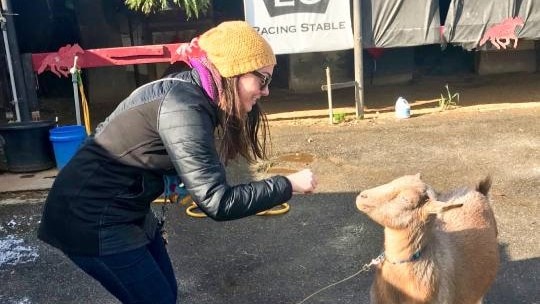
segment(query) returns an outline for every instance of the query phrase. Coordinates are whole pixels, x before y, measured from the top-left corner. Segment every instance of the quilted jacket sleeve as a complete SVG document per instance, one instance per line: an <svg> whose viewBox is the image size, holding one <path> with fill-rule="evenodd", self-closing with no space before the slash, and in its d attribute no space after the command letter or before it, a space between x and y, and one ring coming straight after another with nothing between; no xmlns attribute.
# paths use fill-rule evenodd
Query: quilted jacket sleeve
<svg viewBox="0 0 540 304"><path fill-rule="evenodd" d="M282 176L277 176L263 180L239 185L232 186L227 183L225 170L220 160L215 146L214 135L217 109L211 105L198 86L187 83L182 83L175 86L165 97L158 114L158 128L160 136L179 176L194 200L203 211L210 217L216 220L230 220L252 215L280 204L290 199L292 195L292 187L288 179Z"/></svg>

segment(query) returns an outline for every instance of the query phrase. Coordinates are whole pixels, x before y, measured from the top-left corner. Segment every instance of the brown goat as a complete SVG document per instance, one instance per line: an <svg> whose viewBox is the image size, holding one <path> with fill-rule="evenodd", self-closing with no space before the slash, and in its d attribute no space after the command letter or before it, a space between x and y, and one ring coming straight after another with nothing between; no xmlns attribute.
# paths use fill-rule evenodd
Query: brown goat
<svg viewBox="0 0 540 304"><path fill-rule="evenodd" d="M371 290L371 303L380 304L398 303L403 304L430 303L463 304L482 303L483 297L495 279L499 264L496 222L488 198L488 193L491 186L491 178L487 177L478 183L474 189L462 188L444 195L437 194L429 185L425 184L419 174L400 177L386 184L361 192L356 199L356 206L373 220L384 227L384 259L377 266L375 277Z"/></svg>

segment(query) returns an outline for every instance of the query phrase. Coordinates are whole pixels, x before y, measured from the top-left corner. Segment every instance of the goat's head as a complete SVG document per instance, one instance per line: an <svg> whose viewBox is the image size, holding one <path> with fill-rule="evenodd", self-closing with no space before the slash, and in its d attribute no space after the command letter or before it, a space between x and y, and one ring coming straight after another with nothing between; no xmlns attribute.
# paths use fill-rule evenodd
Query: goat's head
<svg viewBox="0 0 540 304"><path fill-rule="evenodd" d="M374 188L362 191L356 198L356 205L359 210L367 215L373 220L382 226L394 229L404 229L413 223L413 221L426 221L432 215L437 214L452 208L461 207L461 204L451 204L437 201L435 193L433 189L422 181L419 173L415 175L408 175L400 177L386 184L378 186Z"/></svg>

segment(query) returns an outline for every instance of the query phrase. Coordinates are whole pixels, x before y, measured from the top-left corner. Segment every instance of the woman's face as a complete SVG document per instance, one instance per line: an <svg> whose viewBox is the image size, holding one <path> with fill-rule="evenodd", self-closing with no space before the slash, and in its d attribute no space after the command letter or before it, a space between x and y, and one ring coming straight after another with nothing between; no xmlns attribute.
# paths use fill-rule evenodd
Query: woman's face
<svg viewBox="0 0 540 304"><path fill-rule="evenodd" d="M249 113L260 97L269 95L269 89L268 84L270 83L273 71L274 65L270 65L257 70L241 75L238 80L238 93L240 100L240 104L242 108L242 113Z"/></svg>

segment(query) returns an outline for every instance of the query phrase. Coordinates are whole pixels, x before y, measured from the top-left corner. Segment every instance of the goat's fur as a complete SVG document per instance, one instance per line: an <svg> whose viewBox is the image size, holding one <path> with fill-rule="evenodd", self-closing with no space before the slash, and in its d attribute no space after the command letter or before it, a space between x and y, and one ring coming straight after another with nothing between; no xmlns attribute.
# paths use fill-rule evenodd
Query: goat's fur
<svg viewBox="0 0 540 304"><path fill-rule="evenodd" d="M385 260L377 266L375 277L371 290L371 302L375 304L398 303L402 304L431 303L464 304L482 303L482 299L495 279L499 264L496 221L489 203L488 194L491 184L491 177L486 177L473 188L462 188L446 194L437 194L429 185L425 184L418 174L400 177L386 184L361 192L356 199L356 206L373 220L384 227L384 239ZM415 252L420 252L419 258L410 261Z"/></svg>

